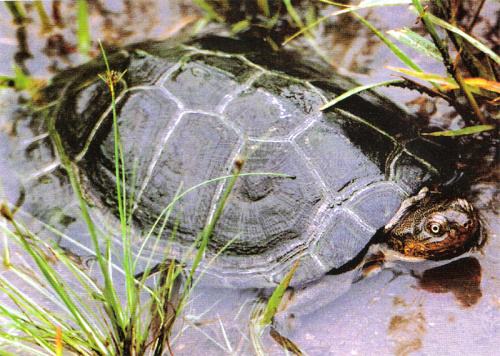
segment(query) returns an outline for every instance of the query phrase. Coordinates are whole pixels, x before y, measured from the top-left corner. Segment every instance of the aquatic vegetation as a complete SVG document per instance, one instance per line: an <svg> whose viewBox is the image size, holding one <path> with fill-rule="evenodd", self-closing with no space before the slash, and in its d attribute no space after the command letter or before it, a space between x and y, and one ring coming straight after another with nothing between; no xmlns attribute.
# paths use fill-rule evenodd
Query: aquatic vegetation
<svg viewBox="0 0 500 356"><path fill-rule="evenodd" d="M357 5L353 6L326 1L322 2L345 8L331 13L297 32L286 40L285 44L331 17L349 13L371 30L393 53L409 69L403 68L388 67L390 70L426 81L431 87L424 86L406 77L402 77L398 80L390 80L354 88L327 103L322 109L328 108L356 93L379 86L397 86L414 89L429 95L443 98L460 113L471 130L456 130L434 135L444 135L448 136L473 134L494 129L495 125L489 124L491 120L486 117L489 113L480 109L478 100L495 102L500 86L496 78L493 66L500 64L500 57L482 43L457 27L457 3L450 4L447 0L430 1L442 18L431 13L428 8L424 8L420 0L410 0L398 1L390 0L362 1ZM412 9L416 12L427 34L432 41L407 28L389 30L387 33L406 46L425 55L432 60L441 62L446 69L449 76L445 77L425 72L397 45L362 16L357 13L358 10L375 7L392 6L398 5L413 5ZM484 2L481 2L467 31L471 30ZM456 59L452 60L451 50L447 43L453 43ZM464 106L459 100L461 96L466 98L469 106ZM473 48L487 56L481 60ZM466 77L467 74L471 75L479 74L480 77ZM444 35L440 34L436 26L440 27ZM473 126L475 122L482 124Z"/></svg>
<svg viewBox="0 0 500 356"><path fill-rule="evenodd" d="M228 179L229 184L221 198L216 212L193 245L197 257L186 275L184 262L168 259L168 252L163 263L140 271L137 266L137 257L132 254L130 236L130 208L133 204L134 196L127 196L123 156L117 122L115 89L122 76L109 68L106 55L103 49L103 57L107 67L106 72L101 77L108 86L112 99L115 147L116 196L120 221L123 252L120 261L114 261L111 237L102 235L90 216L85 198L69 158L52 123L50 130L63 165L69 177L83 217L93 244L93 252L99 267L98 275L103 281L103 286L99 283L64 251L54 243L42 239L35 234L16 217L16 212L3 202L0 211L7 224L1 224L2 231L11 243L19 243L33 260L41 275L33 274L11 262L8 242L4 247L3 262L6 268L27 283L41 295L46 297L55 304L55 312L47 311L40 301L29 296L6 278L0 275L0 288L12 301L17 308L0 306L0 316L5 322L0 331L0 338L7 348L35 354L60 354L65 350L84 355L125 354L129 355L160 354L170 347L169 341L174 323L189 300L189 296L197 281L197 270L215 225L223 210L232 188L239 176L243 161L236 165L234 174L205 182L177 194L157 220L165 225L176 202L189 193L204 185ZM65 270L77 281L78 288L59 278L55 265ZM122 274L125 279L125 301L121 296L113 271ZM48 224L47 229L57 236L62 234ZM152 277L157 283L153 286L149 286ZM154 232L154 225L147 238ZM97 311L105 315L104 320ZM163 233L161 228L157 238Z"/></svg>

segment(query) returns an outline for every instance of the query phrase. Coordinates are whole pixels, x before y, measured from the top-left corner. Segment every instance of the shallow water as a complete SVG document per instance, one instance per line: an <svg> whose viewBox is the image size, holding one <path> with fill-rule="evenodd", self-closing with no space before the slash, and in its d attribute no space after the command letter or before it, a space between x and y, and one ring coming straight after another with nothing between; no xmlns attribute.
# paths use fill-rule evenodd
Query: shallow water
<svg viewBox="0 0 500 356"><path fill-rule="evenodd" d="M388 270L354 284L348 292L319 310L295 321L295 329L287 336L309 355L364 355L368 354L425 355L429 354L452 355L460 354L495 355L500 344L500 241L497 235L500 228L495 209L496 198L495 183L490 179L475 184L475 201L484 218L489 239L482 252L472 257L457 260L450 266L423 271L433 266L418 266L418 278L407 274L396 274ZM32 128L22 117L13 123L19 95L4 90L0 94L0 167L2 187L0 198L14 203L19 197L19 182L36 182L38 189L56 191L57 201L43 201L27 198L28 204L44 206L53 224L62 228L69 227L67 233L82 242L89 240L80 227L69 218L79 214L64 177L56 168L48 174L39 173L54 159L43 137L44 128ZM259 295L256 291L198 288L176 332L172 345L175 354L252 354L252 349L248 337L248 322L253 300ZM178 2L151 1L125 2L113 1L106 4L107 10L95 8L92 13L92 36L116 44L128 43L147 38L164 38L185 23L196 20L197 14ZM74 17L63 16L64 22L71 25L51 32L51 46L47 47L47 35L40 34L40 25L37 19L26 25L24 32L31 57L19 50L17 38L23 38L21 29L8 21L10 17L4 7L0 7L0 40L4 49L0 55L0 74L10 74L15 60L35 77L48 78L55 67L59 69L86 61L75 50ZM347 19L339 19L329 27L330 35L321 39L322 49L341 72L351 74L360 82L370 83L390 78L390 71L377 69L387 65L401 66L367 30ZM371 11L369 19L384 29L413 25L415 17L404 8L391 8L391 12ZM442 127L455 127L461 123L451 114L451 110L441 103L435 113L432 102L420 106L410 105L409 110L432 113L431 124ZM392 88L381 90L402 106L416 98L410 91ZM269 355L283 353L281 347L266 334L264 342ZM434 72L443 72L442 68L415 54L416 62ZM486 21L492 22L498 7L489 1L485 7ZM61 14L74 14L73 5L62 3ZM47 233L33 221L29 221L37 233ZM24 259L22 251L14 250L13 259ZM9 270L1 271L8 278Z"/></svg>

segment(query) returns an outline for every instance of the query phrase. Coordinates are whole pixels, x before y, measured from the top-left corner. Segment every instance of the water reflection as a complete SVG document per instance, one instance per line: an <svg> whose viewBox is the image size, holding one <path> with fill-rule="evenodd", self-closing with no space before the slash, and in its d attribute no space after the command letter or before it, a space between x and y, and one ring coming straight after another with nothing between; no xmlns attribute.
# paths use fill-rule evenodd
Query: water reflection
<svg viewBox="0 0 500 356"><path fill-rule="evenodd" d="M461 306L465 307L470 307L476 304L482 296L481 285L481 266L478 260L473 257L467 257L452 262L448 264L425 271L419 280L419 287L427 291L434 293L446 293L451 292Z"/></svg>

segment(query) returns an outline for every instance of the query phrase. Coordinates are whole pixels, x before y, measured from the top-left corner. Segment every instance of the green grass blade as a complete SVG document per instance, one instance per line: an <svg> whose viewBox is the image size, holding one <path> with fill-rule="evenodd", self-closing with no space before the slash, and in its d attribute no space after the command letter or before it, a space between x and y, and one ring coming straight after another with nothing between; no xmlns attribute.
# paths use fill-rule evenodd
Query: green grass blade
<svg viewBox="0 0 500 356"><path fill-rule="evenodd" d="M404 74L423 80L438 84L451 85L457 85L454 79L449 77L445 77L437 74L424 72L415 71L404 68L400 68L388 66L386 68L396 72Z"/></svg>
<svg viewBox="0 0 500 356"><path fill-rule="evenodd" d="M289 272L285 276L283 279L275 289L272 294L268 301L260 322L261 326L267 325L271 323L273 318L277 311L282 299L284 294L290 283L292 278L300 263L300 260L297 260L293 265Z"/></svg>
<svg viewBox="0 0 500 356"><path fill-rule="evenodd" d="M51 24L50 19L45 9L41 0L36 0L38 1L34 1L34 5L40 19L42 26L42 30L45 31L50 31L51 27Z"/></svg>
<svg viewBox="0 0 500 356"><path fill-rule="evenodd" d="M404 74L423 80L427 81L435 85L441 90L448 91L448 90L459 89L460 87L454 79L450 77L445 77L434 73L418 72L403 68L388 66L386 68L396 72ZM500 83L493 81L489 81L482 78L466 78L462 80L464 86L471 92L481 94L480 88L481 89L493 92L500 93Z"/></svg>
<svg viewBox="0 0 500 356"><path fill-rule="evenodd" d="M422 133L422 135L431 136L441 136L450 137L466 135L470 135L483 132L488 131L495 129L495 125L474 125L476 126L464 127L466 128L456 130L440 131L428 133Z"/></svg>
<svg viewBox="0 0 500 356"><path fill-rule="evenodd" d="M442 63L443 59L439 51L436 46L432 42L421 36L417 33L408 28L403 28L396 30L391 30L387 31L387 33L402 43L427 56Z"/></svg>
<svg viewBox="0 0 500 356"><path fill-rule="evenodd" d="M128 221L126 208L127 206L126 183L126 177L123 150L121 145L116 106L115 86L119 80L117 74L112 71L109 64L106 53L100 41L99 44L106 69L106 80L111 96L111 101L113 124L114 150L114 157L116 184L116 192L121 231L123 254L123 268L125 273L125 277L127 300L127 306L129 313L129 317L134 318L137 305L137 295L134 274L135 276L131 247L130 237L128 231ZM108 268L111 273L111 259L109 255L108 260ZM110 244L107 250L111 250ZM121 326L125 329L125 324ZM120 79L123 75L124 74L120 74ZM123 322L128 323L124 319Z"/></svg>
<svg viewBox="0 0 500 356"><path fill-rule="evenodd" d="M38 306L39 310L33 309L27 309L21 314L16 310L12 310L4 306L0 306L0 317L5 318L4 329L10 329L9 335L2 334L4 330L0 329L0 339L4 339L10 344L16 340L22 340L23 345L33 344L38 345L47 350L51 356L53 353L54 344L53 342L55 335L54 325L59 325L60 320L55 324L46 323L42 320L37 319L38 315L42 313L50 314L42 306ZM79 330L66 328L65 334L63 334L64 343L71 349L76 350L80 354L85 350L95 350L97 349L88 343L88 339ZM24 308L24 305L19 305L19 308ZM37 305L32 306L37 308ZM85 353L89 354L89 351Z"/></svg>
<svg viewBox="0 0 500 356"><path fill-rule="evenodd" d="M345 3L336 2L328 0L320 0L318 1L326 4L335 6L343 8L348 8L352 6L353 5L343 4Z"/></svg>
<svg viewBox="0 0 500 356"><path fill-rule="evenodd" d="M234 237L223 246L206 264L204 269L203 269L199 275L195 280L193 284L193 290L200 281L201 281L203 276L206 272L207 270L224 251L241 236L238 234ZM189 298L190 291L188 292L188 296Z"/></svg>
<svg viewBox="0 0 500 356"><path fill-rule="evenodd" d="M2 235L2 242L3 246L2 253L2 263L3 267L8 268L12 266L11 261L9 244L9 240L6 232ZM5 230L9 231L7 228L5 221L1 220L0 221L0 230ZM4 194L3 193L1 189L2 185L1 184L1 179L0 181L0 195Z"/></svg>
<svg viewBox="0 0 500 356"><path fill-rule="evenodd" d="M55 117L48 117L48 127L51 138L53 139L54 145L59 155L62 165L65 169L68 175L73 191L77 198L82 217L87 227L90 236L97 261L104 280L104 294L107 301L105 305L106 312L111 319L113 326L123 325L123 312L115 289L112 282L111 276L108 270L107 262L101 252L99 238L96 227L91 219L87 204L83 197L83 193L70 159L66 153L61 137L55 128ZM61 96L64 96L64 91ZM56 113L58 108L56 106Z"/></svg>
<svg viewBox="0 0 500 356"><path fill-rule="evenodd" d="M214 229L224 209L225 205L234 186L240 174L241 169L241 165L236 165L234 173L229 181L228 185L224 191L222 197L220 198L215 212L208 223L203 230L199 239L199 245L189 273L186 281L184 290L182 295L186 295L193 279L196 271L204 256L206 248L211 237Z"/></svg>
<svg viewBox="0 0 500 356"><path fill-rule="evenodd" d="M29 76L25 74L21 68L20 66L14 65L14 74L15 72L14 79L14 84L16 89L19 90L26 90L29 88L31 84L31 80Z"/></svg>
<svg viewBox="0 0 500 356"><path fill-rule="evenodd" d="M177 190L171 203L162 211L157 219L146 235L136 255L133 266L134 266L134 270L137 270L137 264L139 260L143 253L143 251L149 241L155 230L158 222L163 221L156 235L156 239L152 248L152 251L156 251L162 235L170 218L172 212L175 204L179 200L180 190L182 186L181 183L181 187ZM148 271L150 267L152 260L152 255L147 261L144 271ZM165 255L169 254L168 253L168 247L166 247Z"/></svg>
<svg viewBox="0 0 500 356"><path fill-rule="evenodd" d="M412 3L417 12L417 13L421 20L427 33L431 36L432 40L439 51L443 59L443 62L448 72L460 86L462 90L465 94L470 104L473 109L480 119L482 116L473 97L462 82L462 77L460 72L456 70L456 68L452 62L447 45L441 39L433 22L430 20L428 11L422 6L422 2L419 0L412 0Z"/></svg>
<svg viewBox="0 0 500 356"><path fill-rule="evenodd" d="M45 313L38 315L38 310L42 309L29 295L24 294L14 285L9 282L6 278L0 277L0 288L11 300L15 300L16 305L23 307L23 311L27 311L34 316L36 315L38 319L47 323L54 323L58 320L50 314L45 314ZM38 293L38 297L42 296L51 300L55 307L65 310L64 305L62 305L55 295L51 294L45 289L41 287L39 281L35 281L26 274L16 268L10 269L17 275L15 276L24 282L35 291Z"/></svg>
<svg viewBox="0 0 500 356"><path fill-rule="evenodd" d="M284 3L288 13L297 26L301 29L303 29L305 26L302 20L297 12L293 6L291 2L291 0L283 0Z"/></svg>
<svg viewBox="0 0 500 356"><path fill-rule="evenodd" d="M265 16L269 18L271 15L268 0L257 0L257 4L259 8Z"/></svg>
<svg viewBox="0 0 500 356"><path fill-rule="evenodd" d="M238 33L246 30L251 27L251 22L247 19L245 19L234 23L231 27L231 32L234 33Z"/></svg>
<svg viewBox="0 0 500 356"><path fill-rule="evenodd" d="M10 220L13 226L25 251L31 256L42 274L53 290L65 305L68 311L74 317L74 321L78 324L87 335L101 350L105 350L106 348L96 333L94 328L90 322L85 317L80 311L79 307L74 302L68 293L68 286L61 282L57 273L43 255L34 248L28 241L26 236L35 239L35 237L28 231L23 231L16 221Z"/></svg>
<svg viewBox="0 0 500 356"><path fill-rule="evenodd" d="M494 61L498 64L500 64L500 57L489 48L485 45L479 41L458 28L439 18L427 12L427 16L430 21L435 24L462 37L475 47L486 54Z"/></svg>
<svg viewBox="0 0 500 356"><path fill-rule="evenodd" d="M42 312L40 313L43 309L38 303L20 290L13 284L7 279L0 275L0 290L15 303L17 307L19 307L23 314L29 315L31 319L37 319L42 323L49 325L57 322L56 318L49 314ZM34 291L38 291L39 289L35 287Z"/></svg>
<svg viewBox="0 0 500 356"><path fill-rule="evenodd" d="M28 320L25 320L24 318L17 315L8 311L4 307L0 305L0 315L3 315L7 318L12 322L11 327L25 335L30 338L31 344L37 345L42 349L46 351L45 355L49 355L53 353L53 349L51 344L36 330L35 325L30 325ZM22 338L16 338L25 342L26 344L26 340L23 336ZM3 337L7 339L11 339L9 337L5 337L5 333ZM0 333L3 333L1 330Z"/></svg>
<svg viewBox="0 0 500 356"><path fill-rule="evenodd" d="M266 356L267 354L264 349L264 347L261 340L263 328L260 322L262 316L264 312L266 306L263 300L258 300L254 306L251 312L250 318L249 329L250 340L254 351L257 356Z"/></svg>
<svg viewBox="0 0 500 356"><path fill-rule="evenodd" d="M27 17L26 10L24 6L23 2L17 1L5 1L4 4L13 17L15 22L19 24L23 23Z"/></svg>
<svg viewBox="0 0 500 356"><path fill-rule="evenodd" d="M390 85L392 84L401 83L405 81L400 79L396 79L392 80L370 84L359 86L351 89L342 94L320 107L320 110L325 110L333 106L339 102L346 99L351 96L363 91L377 87Z"/></svg>
<svg viewBox="0 0 500 356"><path fill-rule="evenodd" d="M315 15L311 16L315 11L309 11L309 18L306 17L308 26L305 25L302 19L299 14L294 7L291 0L283 0L288 13L291 18L295 24L300 30L304 30L304 33L308 42L320 58L321 57L326 62L330 61L328 57L324 52L322 48L318 45L314 38L313 34L309 31L312 27L308 25L315 23L317 19ZM313 10L312 6L309 10Z"/></svg>
<svg viewBox="0 0 500 356"><path fill-rule="evenodd" d="M86 0L77 0L77 32L78 48L79 52L85 56L88 56L91 46L91 39L89 27L89 22L88 5Z"/></svg>
<svg viewBox="0 0 500 356"><path fill-rule="evenodd" d="M468 86L482 89L500 94L500 82L495 81L491 81L483 78L465 78L464 81Z"/></svg>
<svg viewBox="0 0 500 356"><path fill-rule="evenodd" d="M6 279L0 276L0 288L14 300L18 306L27 311L30 315L37 316L38 320L43 321L49 325L58 324L62 326L68 331L70 328L66 321L58 320L56 314L45 313L42 308L32 299L28 295L24 294ZM38 297L42 296L52 301L53 305L63 311L67 311L65 307L60 301L49 287L42 281L36 278L29 270L25 272L13 265L10 269L16 277L24 282L35 292ZM56 249L52 249L40 240L33 240L33 248L48 250L52 252L69 270L76 265L61 252ZM86 305L79 294L73 291L73 289L67 289L72 295L79 302L81 306L85 307ZM16 243L22 244L17 235L7 229L5 236L9 235L11 240L15 240ZM87 315L91 314L95 316L92 309L87 308ZM95 287L87 294L90 295L98 289ZM91 285L93 282L90 277L86 276ZM76 268L82 275L86 275L82 271ZM79 281L78 276L74 273ZM82 282L81 285L86 286Z"/></svg>
<svg viewBox="0 0 500 356"><path fill-rule="evenodd" d="M210 5L207 1L203 0L193 0L194 4L204 11L209 19L214 19L218 22L224 22L224 20L217 12L212 5Z"/></svg>
<svg viewBox="0 0 500 356"><path fill-rule="evenodd" d="M318 25L322 22L332 17L344 14L363 9L375 7L386 6L391 6L406 5L412 2L409 0L383 0L365 1L361 2L358 6L351 6L343 4L330 1L323 0L322 2L333 5L337 6L346 7L345 9L339 10L334 11L324 16L319 18L315 21L306 26L286 39L281 45L285 45L294 39L303 34L307 32Z"/></svg>
<svg viewBox="0 0 500 356"><path fill-rule="evenodd" d="M21 352L26 351L23 353L20 355L34 355L47 356L48 354L35 347L31 347L27 345L25 340L19 340L15 337L11 335L5 334L0 331L0 338L7 344L11 347L16 347L19 352L11 353L4 350L0 350L0 356L19 356Z"/></svg>
<svg viewBox="0 0 500 356"><path fill-rule="evenodd" d="M95 251L88 247L82 244L74 239L51 226L40 221L39 221L43 226L45 228L53 233L58 237L64 240L68 241L72 244L76 246L83 251L89 253L89 255L96 256ZM117 265L113 264L113 269L124 275L124 271ZM63 253L57 255L59 259L63 261L66 259L70 261L71 260L64 256L66 255ZM90 282L93 281L89 278L85 278ZM85 276L84 272L80 271L84 276ZM97 286L92 282L93 286Z"/></svg>
<svg viewBox="0 0 500 356"><path fill-rule="evenodd" d="M363 17L355 12L353 12L353 15L374 33L388 47L400 61L409 67L416 71L422 72L423 71L417 64L412 61L410 57L393 42L383 35L383 33L376 28L368 21Z"/></svg>

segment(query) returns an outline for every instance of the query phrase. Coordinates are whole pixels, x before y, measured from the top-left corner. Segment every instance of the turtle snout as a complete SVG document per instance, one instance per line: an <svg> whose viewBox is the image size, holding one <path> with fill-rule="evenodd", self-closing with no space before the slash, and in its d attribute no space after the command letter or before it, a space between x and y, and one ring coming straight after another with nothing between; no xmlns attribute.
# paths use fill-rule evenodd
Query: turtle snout
<svg viewBox="0 0 500 356"><path fill-rule="evenodd" d="M472 219L470 219L466 221L460 226L459 225L459 230L461 233L465 233L474 229L476 224L475 223Z"/></svg>
<svg viewBox="0 0 500 356"><path fill-rule="evenodd" d="M460 233L474 232L478 225L478 218L476 213L472 205L467 200L463 199L457 199L451 203L449 208L444 213L448 221L453 223L456 227Z"/></svg>

